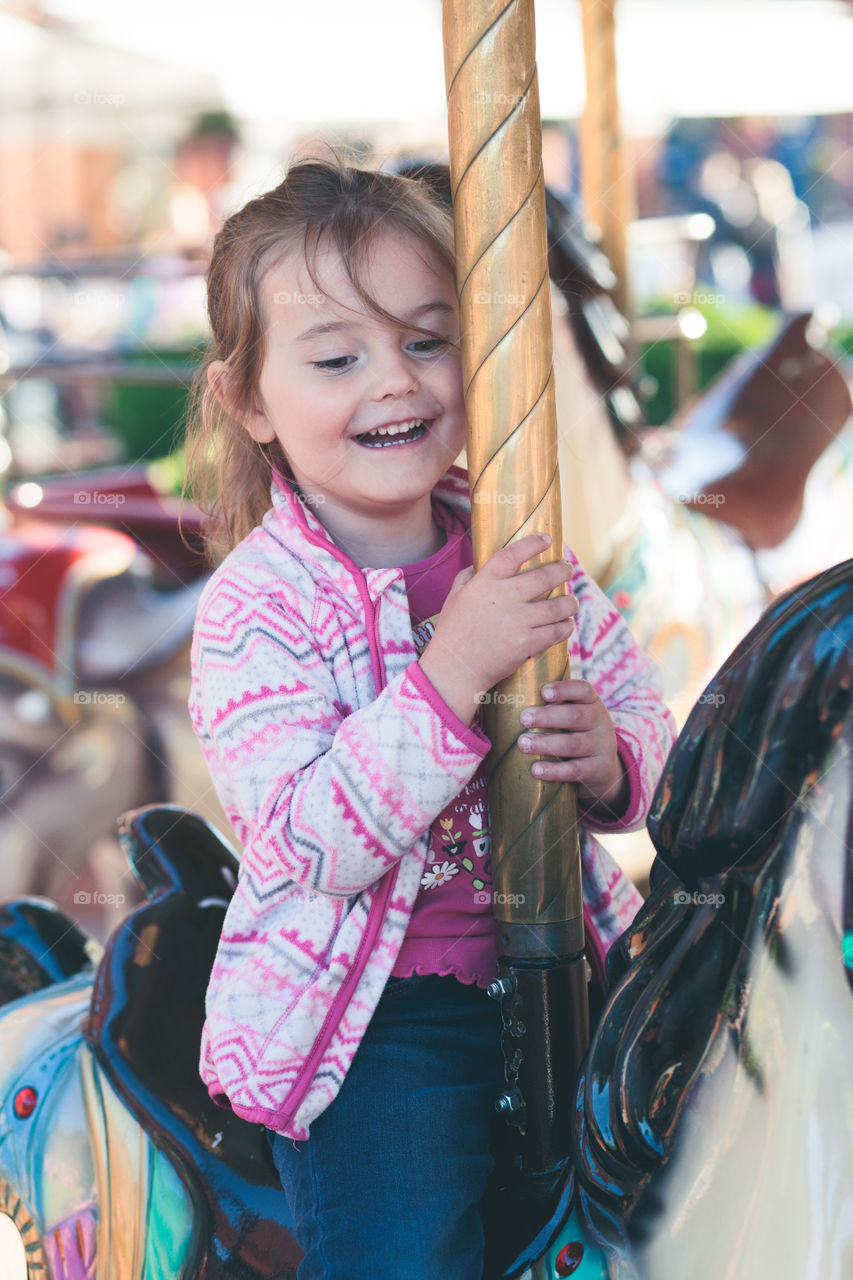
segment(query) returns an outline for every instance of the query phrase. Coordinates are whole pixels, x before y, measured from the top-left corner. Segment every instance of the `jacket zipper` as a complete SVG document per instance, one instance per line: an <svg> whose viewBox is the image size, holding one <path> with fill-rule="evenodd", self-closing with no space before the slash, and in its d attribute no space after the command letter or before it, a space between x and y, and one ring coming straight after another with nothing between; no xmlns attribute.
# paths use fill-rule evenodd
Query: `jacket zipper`
<svg viewBox="0 0 853 1280"><path fill-rule="evenodd" d="M316 1074L316 1069L338 1027L352 989L361 978L374 941L380 931L386 915L388 901L395 886L400 866L399 861L394 868L385 874L385 881L369 910L365 931L357 951L354 964L335 998L319 1033L283 1104L287 1109L282 1117L288 1122L294 1118ZM379 609L375 607L371 599L363 573L356 567L355 581L369 620L368 637L377 691L381 691L387 684L379 640Z"/></svg>

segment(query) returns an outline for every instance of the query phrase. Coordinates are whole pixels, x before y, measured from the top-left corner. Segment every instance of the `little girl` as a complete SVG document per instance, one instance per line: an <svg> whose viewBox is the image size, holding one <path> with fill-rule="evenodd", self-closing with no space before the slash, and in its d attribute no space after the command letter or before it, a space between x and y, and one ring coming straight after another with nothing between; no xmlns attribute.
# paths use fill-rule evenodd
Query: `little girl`
<svg viewBox="0 0 853 1280"><path fill-rule="evenodd" d="M483 990L497 974L483 760L490 746L476 719L482 696L532 654L569 639L574 678L543 688L544 706L522 710L520 746L541 778L577 783L583 824L596 831L641 827L673 736L656 673L606 600L572 557L525 569L549 542L536 532L505 548L473 572L467 477L452 465L466 443L451 218L415 180L323 162L300 162L279 186L230 217L217 237L208 279L208 308L216 349L190 435L191 453L216 467L219 538L229 553L204 589L194 633L191 714L221 802L243 847L238 886L228 911L208 991L200 1070L213 1099L267 1128L304 1260L299 1280L471 1280L481 1275L484 1249L481 1203L493 1162L489 1147L493 1103L503 1084L499 1009ZM641 900L604 851L585 833L583 868L590 963L599 975L605 949L631 920ZM566 581L572 594L540 599Z"/></svg>

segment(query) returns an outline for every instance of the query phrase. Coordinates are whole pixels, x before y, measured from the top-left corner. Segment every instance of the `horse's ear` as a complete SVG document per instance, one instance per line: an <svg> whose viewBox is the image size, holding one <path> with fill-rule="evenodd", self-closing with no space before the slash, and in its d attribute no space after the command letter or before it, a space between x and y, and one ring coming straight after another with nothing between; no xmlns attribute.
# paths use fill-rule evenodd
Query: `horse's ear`
<svg viewBox="0 0 853 1280"><path fill-rule="evenodd" d="M733 361L692 406L675 418L674 448L658 470L664 489L672 495L690 494L684 505L736 528L753 551L776 547L793 532L802 515L806 480L818 459L843 428L851 413L851 394L836 357L811 343L811 313L803 313L786 320L770 343Z"/></svg>

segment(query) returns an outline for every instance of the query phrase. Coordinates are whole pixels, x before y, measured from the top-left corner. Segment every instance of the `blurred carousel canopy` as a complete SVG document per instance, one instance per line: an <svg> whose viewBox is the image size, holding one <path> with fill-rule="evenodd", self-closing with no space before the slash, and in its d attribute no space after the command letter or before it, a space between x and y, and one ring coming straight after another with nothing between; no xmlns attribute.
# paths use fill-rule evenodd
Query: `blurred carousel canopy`
<svg viewBox="0 0 853 1280"><path fill-rule="evenodd" d="M49 0L50 12L80 23L105 40L177 59L189 67L215 69L228 107L241 118L272 129L344 125L442 128L445 116L439 0L321 0L310 6L290 0L273 9L263 0L211 0L201 21L194 7L177 8L167 0L151 0L144 6L117 6L105 0ZM712 116L826 114L853 111L853 82L848 74L853 56L853 7L844 0L618 0L617 51L620 97L626 130L642 137L674 116ZM536 0L537 52L543 117L550 119L578 118L583 106L584 76L580 5L569 0ZM166 81L149 87L166 100L171 88Z"/></svg>

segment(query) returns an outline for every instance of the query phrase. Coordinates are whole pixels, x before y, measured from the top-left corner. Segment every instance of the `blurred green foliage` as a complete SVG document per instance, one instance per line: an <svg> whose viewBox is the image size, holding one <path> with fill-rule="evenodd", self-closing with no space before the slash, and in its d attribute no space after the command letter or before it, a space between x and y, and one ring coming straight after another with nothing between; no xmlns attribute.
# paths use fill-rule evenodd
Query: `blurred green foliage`
<svg viewBox="0 0 853 1280"><path fill-rule="evenodd" d="M146 461L166 456L183 442L189 388L179 384L169 386L145 385L117 385L110 388L105 399L104 414L107 425L122 445L126 461ZM198 361L198 353L181 349L134 353L126 358L133 363L169 369L177 366L183 368Z"/></svg>
<svg viewBox="0 0 853 1280"><path fill-rule="evenodd" d="M697 363L697 390L706 387L727 364L745 348L757 348L770 340L779 325L778 313L760 306L729 304L725 306L703 304L695 307L706 321L707 327L702 337L690 341ZM657 388L645 405L648 424L656 426L668 422L676 413L676 344L673 340L642 344L640 348L641 373L656 380ZM649 308L648 314L671 314L671 304Z"/></svg>

